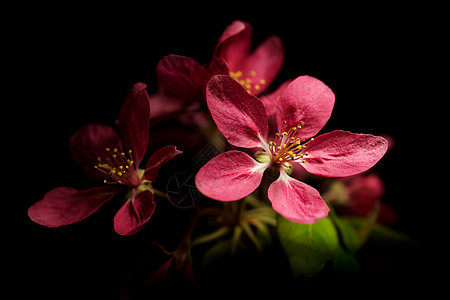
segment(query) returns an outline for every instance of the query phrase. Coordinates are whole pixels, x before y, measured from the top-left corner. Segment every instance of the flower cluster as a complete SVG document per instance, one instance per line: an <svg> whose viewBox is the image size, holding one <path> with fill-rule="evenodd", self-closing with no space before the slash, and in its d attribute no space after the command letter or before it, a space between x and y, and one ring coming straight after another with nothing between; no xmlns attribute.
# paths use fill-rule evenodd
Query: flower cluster
<svg viewBox="0 0 450 300"><path fill-rule="evenodd" d="M74 161L82 165L86 177L97 180L101 185L82 190L64 186L55 188L28 209L28 215L34 222L49 227L68 225L85 219L114 197L125 194L126 200L114 217L114 230L120 235L138 234L148 223L156 207L155 196L170 200L169 191L158 190L154 185L161 167L182 152L176 146L164 144L144 162L149 144L149 125L176 120L178 124L204 135L211 140L224 137L216 153L194 171L195 190L203 195L202 205L194 208L191 222L186 226L186 233L176 249L171 251L154 241L170 259L149 271L143 283L151 285L175 278L192 284L205 261L209 263L227 254L236 254L246 245L261 253L276 238L289 260L292 274L297 277L309 277L317 275L329 260L341 272L342 261L354 261L354 254L367 240L371 229L394 222L397 213L381 201L384 193L383 181L371 169L387 152L389 144L386 138L370 134L336 130L326 133L320 133L332 114L335 98L333 91L319 79L305 75L287 80L276 89L270 87L284 63L285 52L280 38L272 35L252 49L252 26L246 22L234 21L221 35L208 63L200 63L189 57L171 54L162 58L156 68L159 90L148 96L145 83L137 83L131 88L119 113L117 130L102 124L89 124L76 131L70 139L70 149ZM192 247L206 245L200 256L204 258L202 264L196 264ZM190 141L197 152L205 147L200 143ZM313 258L306 255L315 250Z"/></svg>

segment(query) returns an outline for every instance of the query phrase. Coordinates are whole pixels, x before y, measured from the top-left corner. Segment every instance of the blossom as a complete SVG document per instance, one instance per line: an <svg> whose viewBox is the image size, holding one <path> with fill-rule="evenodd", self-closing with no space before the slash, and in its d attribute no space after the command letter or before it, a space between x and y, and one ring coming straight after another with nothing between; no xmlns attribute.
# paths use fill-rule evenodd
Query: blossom
<svg viewBox="0 0 450 300"><path fill-rule="evenodd" d="M363 217L367 217L373 211L375 206L379 203L379 210L377 222L381 224L391 224L397 219L398 213L391 207L382 201L382 198L385 192L385 187L380 177L375 174L360 174L358 175L352 176L333 181L323 196L326 200L334 206L336 211L344 215L354 215Z"/></svg>
<svg viewBox="0 0 450 300"><path fill-rule="evenodd" d="M245 152L235 150L222 153L211 160L200 169L196 176L195 182L200 192L210 198L222 201L231 201L240 199L252 193L260 184L265 170L269 169L279 171L279 177L268 187L268 197L272 204L273 209L291 221L307 224L313 223L328 215L329 208L316 189L300 181L289 176L295 166L301 165L308 172L316 175L328 177L341 177L353 175L366 171L380 160L387 150L388 143L384 138L367 134L357 134L339 130L323 134L313 138L323 127L331 115L335 99L334 93L323 83L317 79L307 76L301 76L290 82L279 98L278 103L279 110L276 117L278 131L273 141L268 141L268 117L262 101L249 93L238 83L229 76L214 76L208 84L206 94L208 108L217 126L229 143L237 147L246 148L262 147L263 151L257 152L254 159Z"/></svg>
<svg viewBox="0 0 450 300"><path fill-rule="evenodd" d="M119 133L109 126L98 124L90 124L86 125L73 134L70 140L70 147L72 156L75 161L83 165L86 175L92 178L103 179L104 185L89 188L82 190L64 186L55 188L45 194L44 198L28 208L28 215L34 222L49 227L58 227L81 221L96 211L104 204L121 191L132 190L128 194L129 198L116 214L114 218L114 227L116 232L121 235L130 235L139 232L149 220L155 209L154 195L152 191L151 182L155 181L159 170L163 165L181 152L174 146L167 146L163 147L151 155L144 170L139 168L147 149L149 137L150 108L149 97L145 89L146 85L142 83L137 83L130 90L119 114Z"/></svg>
<svg viewBox="0 0 450 300"><path fill-rule="evenodd" d="M249 23L237 20L227 27L219 39L212 56L211 62L205 67L192 58L173 54L166 56L159 61L156 70L157 76L166 96L159 94L152 97L152 102L159 106L164 106L169 100L176 102L172 109L163 109L167 116L182 112L181 107L191 111L191 106L204 103L206 86L209 80L216 75L230 75L246 89L248 93L257 95L264 91L274 79L280 70L284 59L284 50L281 40L276 36L270 36L259 45L255 50L251 53L251 42L253 30Z"/></svg>

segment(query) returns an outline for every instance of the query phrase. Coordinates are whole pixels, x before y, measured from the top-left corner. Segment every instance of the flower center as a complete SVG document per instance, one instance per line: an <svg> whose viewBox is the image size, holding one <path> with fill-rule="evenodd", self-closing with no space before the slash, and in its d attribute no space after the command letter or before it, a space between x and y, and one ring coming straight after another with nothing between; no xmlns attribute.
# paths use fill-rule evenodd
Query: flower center
<svg viewBox="0 0 450 300"><path fill-rule="evenodd" d="M250 71L250 77L245 78L243 75L242 71L238 71L234 72L229 73L231 77L243 86L249 94L256 92L261 89L262 85L266 84L266 80L264 79L260 79L259 81L254 78L256 75L256 71Z"/></svg>
<svg viewBox="0 0 450 300"><path fill-rule="evenodd" d="M104 183L109 184L117 184L117 183L135 187L139 185L140 182L137 170L134 165L134 161L132 159L132 150L128 150L128 153L123 152L119 152L118 148L105 148L106 152L108 153L106 157L102 158L100 157L96 157L99 162L94 168L103 173L109 175L109 178L104 180Z"/></svg>
<svg viewBox="0 0 450 300"><path fill-rule="evenodd" d="M274 141L269 141L269 149L271 153L273 163L278 164L288 169L292 168L291 162L305 163L310 153L304 151L308 143L314 141L314 138L312 138L303 143L299 138L294 137L295 132L301 129L300 125L290 128L290 129L281 133L276 133ZM286 120L282 122L286 125Z"/></svg>

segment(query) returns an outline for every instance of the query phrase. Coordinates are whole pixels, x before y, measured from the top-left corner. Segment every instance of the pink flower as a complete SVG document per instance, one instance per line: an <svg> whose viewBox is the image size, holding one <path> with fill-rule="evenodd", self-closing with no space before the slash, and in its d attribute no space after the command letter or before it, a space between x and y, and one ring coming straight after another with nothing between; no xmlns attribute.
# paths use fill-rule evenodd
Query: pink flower
<svg viewBox="0 0 450 300"><path fill-rule="evenodd" d="M253 29L249 23L244 22L237 20L228 26L220 38L214 52L213 58L223 58L226 62L230 72L230 76L241 84L245 88L247 92L254 95L258 95L263 92L274 79L280 70L284 59L284 49L281 40L276 36L271 36L266 39L252 52L250 52Z"/></svg>
<svg viewBox="0 0 450 300"><path fill-rule="evenodd" d="M373 210L376 204L379 203L379 212L377 222L381 224L392 224L398 218L398 213L392 208L382 201L385 190L384 184L379 176L374 174L361 174L359 175L353 176L334 181L330 186L327 192L323 195L335 208L338 213L345 215L355 215L363 217L367 217Z"/></svg>
<svg viewBox="0 0 450 300"><path fill-rule="evenodd" d="M156 180L159 169L167 162L182 152L177 150L175 146L165 146L151 155L144 170L138 167L146 154L149 138L148 134L150 117L150 108L149 97L145 89L146 85L142 83L136 83L130 90L120 112L119 119L119 134L109 126L97 124L88 124L77 131L70 139L70 147L72 156L75 161L83 165L86 175L92 178L103 179L105 185L79 190L69 187L58 187L48 192L43 198L28 209L28 215L34 222L49 227L58 227L81 221L96 211L104 204L121 191L130 190L129 198L116 214L114 218L114 227L116 232L121 235L129 235L138 233L149 220L155 209L154 195L151 191L151 182Z"/></svg>
<svg viewBox="0 0 450 300"><path fill-rule="evenodd" d="M268 188L268 197L276 211L291 221L308 224L313 223L327 216L329 208L316 189L289 176L294 166L300 165L309 172L316 175L328 177L342 177L364 172L378 162L386 152L388 144L384 138L367 134L357 134L338 130L311 138L319 132L329 119L334 105L335 98L331 89L317 79L307 76L301 76L292 81L283 92L278 101L279 111L276 118L279 132L273 141L268 141L268 117L262 101L249 93L239 84L228 76L214 76L208 84L206 94L208 107L218 128L229 142L237 147L248 148L260 147L265 151L255 153L256 160L241 151L229 151L215 157L200 169L196 177L196 184L199 191L208 197L222 201L231 201L240 199L250 194L259 186L265 170L269 168L279 170L279 177Z"/></svg>
<svg viewBox="0 0 450 300"><path fill-rule="evenodd" d="M193 104L204 103L206 86L210 78L216 75L229 75L241 84L249 93L257 95L264 91L274 79L280 70L284 59L284 50L280 39L275 36L270 36L251 53L250 49L253 29L250 24L242 21L235 21L227 27L219 39L213 54L211 62L205 67L190 57L175 55L167 55L159 61L156 70L157 77L165 92L166 98L160 95L153 97L158 104L167 103L167 98L172 98L177 104L173 106L173 110L164 109L165 113L170 115L181 111L179 107L188 108Z"/></svg>

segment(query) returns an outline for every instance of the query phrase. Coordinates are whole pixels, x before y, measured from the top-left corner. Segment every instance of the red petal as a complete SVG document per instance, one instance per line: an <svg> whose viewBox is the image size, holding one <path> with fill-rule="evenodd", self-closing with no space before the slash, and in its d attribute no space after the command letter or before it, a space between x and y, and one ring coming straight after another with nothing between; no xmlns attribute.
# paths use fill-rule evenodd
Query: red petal
<svg viewBox="0 0 450 300"><path fill-rule="evenodd" d="M267 166L257 162L251 157L245 153L240 151L229 151L215 157L200 169L196 176L195 181L197 187L200 192L206 196L213 199L223 201L231 201L240 199L252 193L260 184L264 171Z"/></svg>
<svg viewBox="0 0 450 300"><path fill-rule="evenodd" d="M387 140L382 137L365 134L355 134L350 132L338 130L318 136L314 141L309 143L304 151L310 153L302 165L308 172L316 175L328 177L340 177L349 176L364 172L373 166L383 157L387 150L388 146Z"/></svg>
<svg viewBox="0 0 450 300"><path fill-rule="evenodd" d="M291 221L304 224L311 224L316 222L328 215L329 209L326 203L321 197L319 192L312 187L287 175L282 169L279 178L271 184L268 190L268 195L269 199L272 203L273 209L282 215L282 216Z"/></svg>
<svg viewBox="0 0 450 300"><path fill-rule="evenodd" d="M247 79L247 78L251 79L251 90L252 94L257 95L264 91L268 87L278 74L282 66L285 57L283 45L280 39L276 36L272 36L268 38L261 44L256 49L253 53L249 54L240 62L234 65L229 65L230 71L242 71L242 78ZM259 89L255 89L256 85L258 85Z"/></svg>
<svg viewBox="0 0 450 300"><path fill-rule="evenodd" d="M99 163L97 159L99 156L103 159L111 155L105 150L108 147L112 149L115 148L122 149L122 144L118 135L115 130L108 126L97 124L88 124L81 128L72 135L70 139L70 148L71 154L75 162L79 163L91 168Z"/></svg>
<svg viewBox="0 0 450 300"><path fill-rule="evenodd" d="M156 69L156 73L159 81L163 87L166 94L171 97L181 98L189 102L201 101L204 97L205 89L207 79L207 71L198 62L191 58L177 55L169 55L161 59L158 64Z"/></svg>
<svg viewBox="0 0 450 300"><path fill-rule="evenodd" d="M151 125L153 126L159 122L175 117L183 113L185 108L185 104L186 104L185 100L178 98L171 98L165 94L161 87L157 92L149 96L150 100L151 112L150 116L151 120Z"/></svg>
<svg viewBox="0 0 450 300"><path fill-rule="evenodd" d="M299 137L302 141L315 135L320 131L329 119L331 115L335 100L335 96L331 89L318 79L308 76L300 76L290 83L282 95L278 102L279 108L279 112L277 119L278 128L280 132L288 131L293 127L301 126L301 129L295 132L295 137Z"/></svg>
<svg viewBox="0 0 450 300"><path fill-rule="evenodd" d="M278 102L281 96L286 89L289 84L294 80L290 79L282 83L276 90L271 93L261 97L260 98L264 105L266 109L268 115L270 116L274 115L278 113L279 107Z"/></svg>
<svg viewBox="0 0 450 300"><path fill-rule="evenodd" d="M231 70L235 70L234 67L240 63L248 54L250 50L252 34L253 30L249 23L237 20L227 27L220 38L216 47L213 57L221 57L225 59L229 66Z"/></svg>
<svg viewBox="0 0 450 300"><path fill-rule="evenodd" d="M121 235L126 236L135 234L141 230L147 223L150 219L155 209L156 205L153 200L154 196L151 192L147 190L136 194L135 190L133 190L131 198L122 206L116 214L114 218L114 228L117 233Z"/></svg>
<svg viewBox="0 0 450 300"><path fill-rule="evenodd" d="M78 222L89 216L121 190L120 188L107 186L101 186L78 191L74 188L68 187L59 187L52 190L47 193L44 198L33 205L28 210L28 215L36 223L49 227L58 227Z"/></svg>
<svg viewBox="0 0 450 300"><path fill-rule="evenodd" d="M168 145L170 146L165 146L153 153L149 159L147 165L143 178L150 181L155 181L158 175L158 172L161 167L170 160L177 155L182 153L182 151L176 150L176 146Z"/></svg>
<svg viewBox="0 0 450 300"><path fill-rule="evenodd" d="M145 89L146 85L143 83L136 83L129 91L125 101L121 108L119 119L120 134L126 151L131 150L133 151L133 157L137 167L142 160L147 150L149 137L148 130L149 132L150 116L150 99Z"/></svg>
<svg viewBox="0 0 450 300"><path fill-rule="evenodd" d="M267 115L263 104L260 99L247 93L243 87L229 76L219 75L214 77L208 82L206 94L208 107L217 126L222 133L231 144L238 147L251 148L260 146L261 141L266 140L268 133L268 126Z"/></svg>

